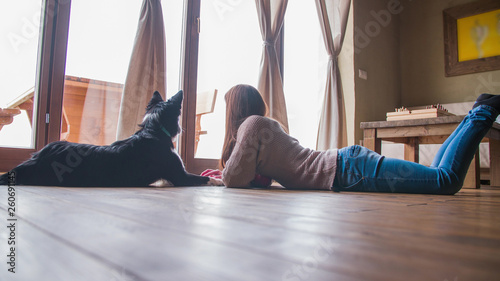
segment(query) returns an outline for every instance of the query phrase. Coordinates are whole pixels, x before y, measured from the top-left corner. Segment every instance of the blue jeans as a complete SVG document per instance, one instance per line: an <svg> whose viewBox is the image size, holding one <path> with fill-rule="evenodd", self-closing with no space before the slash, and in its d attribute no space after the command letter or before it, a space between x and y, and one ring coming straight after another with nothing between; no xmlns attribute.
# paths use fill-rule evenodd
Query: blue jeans
<svg viewBox="0 0 500 281"><path fill-rule="evenodd" d="M332 190L337 191L388 192L434 194L454 194L460 190L472 159L482 139L492 126L498 114L496 110L485 104L472 109L469 113L443 144L434 159L432 165L428 167L417 163L398 159L387 158L366 148L357 145L344 148L338 150L336 174Z"/></svg>

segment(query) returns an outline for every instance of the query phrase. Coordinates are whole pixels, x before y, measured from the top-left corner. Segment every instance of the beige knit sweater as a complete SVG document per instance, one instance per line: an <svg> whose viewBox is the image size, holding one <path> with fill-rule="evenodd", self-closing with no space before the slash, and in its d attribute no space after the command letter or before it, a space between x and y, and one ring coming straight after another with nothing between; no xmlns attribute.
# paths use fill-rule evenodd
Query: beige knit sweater
<svg viewBox="0 0 500 281"><path fill-rule="evenodd" d="M317 151L302 147L296 139L288 135L275 120L260 116L249 116L238 129L236 145L223 171L223 181L227 187L248 187L256 174L272 178L286 188L297 189L318 189L331 190L336 172L337 150Z"/></svg>

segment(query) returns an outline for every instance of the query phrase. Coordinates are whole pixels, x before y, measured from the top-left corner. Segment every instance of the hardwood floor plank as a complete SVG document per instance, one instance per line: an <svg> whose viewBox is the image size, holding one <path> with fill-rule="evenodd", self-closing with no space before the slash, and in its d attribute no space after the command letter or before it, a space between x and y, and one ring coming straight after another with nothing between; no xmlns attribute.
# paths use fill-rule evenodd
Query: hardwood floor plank
<svg viewBox="0 0 500 281"><path fill-rule="evenodd" d="M457 276L461 280L487 280L499 274L500 256L500 222L498 215L500 208L500 189L467 190L454 196L444 196L273 190L233 189L206 187L180 188L66 188L18 187L23 191L19 198L26 220L58 235L62 240L88 247L99 257L153 280L166 272L180 280L208 275L220 281L240 277L238 272L251 272L248 281L258 276L262 280L304 280L306 275L313 280L346 280L452 280ZM131 255L133 251L141 251L139 262ZM141 241L156 244L140 248ZM0 193L0 206L6 202L5 196ZM88 245L92 239L103 240L95 245ZM170 262L176 266L168 266L158 260ZM224 268L225 263L240 270ZM186 273L191 267L196 269Z"/></svg>
<svg viewBox="0 0 500 281"><path fill-rule="evenodd" d="M141 280L135 275L122 268L110 266L84 254L66 245L51 234L49 234L26 222L17 220L16 255L15 273L9 272L10 266L6 264L7 258L3 253L9 253L9 246L6 241L9 235L3 228L0 234L0 247L2 255L0 270L0 280L22 281L33 280L79 280L83 281L90 280L126 280L123 278L128 276L137 280ZM0 207L1 213L6 213L6 210Z"/></svg>
<svg viewBox="0 0 500 281"><path fill-rule="evenodd" d="M209 239L184 235L158 225L148 225L143 222L121 217L107 213L85 208L79 204L73 204L63 199L44 196L32 196L36 193L23 194L22 188L18 188L19 200L24 207L20 217L47 230L53 232L69 245L74 244L75 249L79 245L84 245L88 251L105 259L110 263L122 265L132 272L137 272L148 280L164 280L166 273L169 280L201 280L227 280L266 280L268 277L278 281L289 269L293 267L294 263L260 255L231 245L223 245ZM320 268L316 268L313 274L323 281L335 275L340 280L354 280L333 272L325 272ZM242 272L251 272L249 276L242 276Z"/></svg>

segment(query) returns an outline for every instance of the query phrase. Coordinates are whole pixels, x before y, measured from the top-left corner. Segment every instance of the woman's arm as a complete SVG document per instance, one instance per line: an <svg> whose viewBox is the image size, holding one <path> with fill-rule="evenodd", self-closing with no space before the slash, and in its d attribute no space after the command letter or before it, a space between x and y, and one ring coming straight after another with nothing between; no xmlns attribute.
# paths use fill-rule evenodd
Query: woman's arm
<svg viewBox="0 0 500 281"><path fill-rule="evenodd" d="M251 142L245 142L243 143L237 143L230 157L226 163L226 167L224 169L222 173L222 177L224 184L228 187L249 187L256 174L257 158L257 150L251 145L248 144Z"/></svg>
<svg viewBox="0 0 500 281"><path fill-rule="evenodd" d="M227 187L249 187L256 174L257 164L259 152L260 142L257 129L254 122L251 122L253 120L246 120L250 122L246 122L240 126L235 146L229 158L223 171L223 181Z"/></svg>

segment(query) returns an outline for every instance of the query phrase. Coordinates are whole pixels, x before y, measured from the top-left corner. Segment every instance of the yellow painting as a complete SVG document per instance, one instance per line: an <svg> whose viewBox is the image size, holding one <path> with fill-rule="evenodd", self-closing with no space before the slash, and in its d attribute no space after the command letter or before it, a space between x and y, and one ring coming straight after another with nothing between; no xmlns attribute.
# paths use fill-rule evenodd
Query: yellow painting
<svg viewBox="0 0 500 281"><path fill-rule="evenodd" d="M457 32L458 54L458 58L459 62L496 56L500 55L500 9L489 12L463 18L457 20Z"/></svg>

